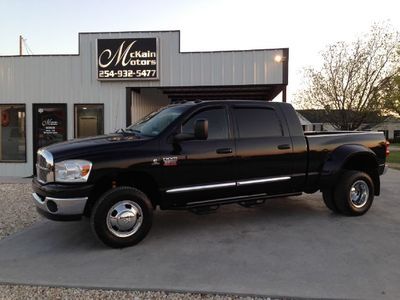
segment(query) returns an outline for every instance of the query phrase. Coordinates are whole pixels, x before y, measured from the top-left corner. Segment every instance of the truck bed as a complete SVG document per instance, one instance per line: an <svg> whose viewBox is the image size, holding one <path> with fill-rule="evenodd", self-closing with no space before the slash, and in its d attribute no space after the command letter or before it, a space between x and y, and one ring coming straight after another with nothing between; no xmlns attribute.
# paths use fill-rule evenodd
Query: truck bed
<svg viewBox="0 0 400 300"><path fill-rule="evenodd" d="M321 174L323 165L329 158L333 151L342 145L357 145L366 147L373 151L376 155L378 160L378 164L383 168L385 163L386 151L384 134L380 132L352 131L333 131L331 132L306 132L304 133L307 145L308 153L308 163L307 167L308 173L307 186L313 186L318 184L319 176Z"/></svg>

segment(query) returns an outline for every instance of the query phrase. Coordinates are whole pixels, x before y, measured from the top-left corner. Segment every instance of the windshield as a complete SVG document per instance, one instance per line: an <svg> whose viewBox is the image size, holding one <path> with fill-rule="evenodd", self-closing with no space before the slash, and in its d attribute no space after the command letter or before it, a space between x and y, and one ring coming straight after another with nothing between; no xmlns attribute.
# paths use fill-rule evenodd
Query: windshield
<svg viewBox="0 0 400 300"><path fill-rule="evenodd" d="M156 111L151 113L132 125L127 128L127 131L135 132L145 136L149 136L153 137L159 134L166 128L188 108L187 106L169 106Z"/></svg>

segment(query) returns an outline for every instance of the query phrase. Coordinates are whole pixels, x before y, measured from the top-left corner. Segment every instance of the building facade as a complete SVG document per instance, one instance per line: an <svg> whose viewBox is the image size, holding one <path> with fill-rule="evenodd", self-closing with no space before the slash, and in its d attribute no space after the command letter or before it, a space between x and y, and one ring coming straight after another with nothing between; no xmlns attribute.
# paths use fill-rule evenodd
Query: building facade
<svg viewBox="0 0 400 300"><path fill-rule="evenodd" d="M256 99L270 101L282 92L284 102L288 80L288 48L256 50L205 52L180 52L180 31L149 32L79 33L79 53L74 55L48 55L0 56L0 110L1 114L0 139L0 176L29 176L33 174L36 152L38 148L52 143L70 139L109 133L133 123L149 113L176 100L189 99Z"/></svg>

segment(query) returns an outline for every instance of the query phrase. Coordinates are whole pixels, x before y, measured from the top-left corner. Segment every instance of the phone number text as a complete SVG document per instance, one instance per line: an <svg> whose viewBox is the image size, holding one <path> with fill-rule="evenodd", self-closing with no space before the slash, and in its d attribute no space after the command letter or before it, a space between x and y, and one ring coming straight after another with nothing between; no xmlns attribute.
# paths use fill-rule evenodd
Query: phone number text
<svg viewBox="0 0 400 300"><path fill-rule="evenodd" d="M156 76L156 70L100 70L98 73L98 77L101 78L155 78Z"/></svg>

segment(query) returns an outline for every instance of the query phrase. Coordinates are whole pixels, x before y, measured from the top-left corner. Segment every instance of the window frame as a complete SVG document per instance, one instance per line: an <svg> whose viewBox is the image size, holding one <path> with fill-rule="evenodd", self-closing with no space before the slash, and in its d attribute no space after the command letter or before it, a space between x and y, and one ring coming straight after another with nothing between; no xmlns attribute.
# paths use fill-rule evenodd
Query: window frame
<svg viewBox="0 0 400 300"><path fill-rule="evenodd" d="M232 140L234 138L232 120L230 112L228 106L225 104L216 104L214 105L202 106L189 113L184 117L182 119L179 123L178 126L178 132L182 134L183 125L191 119L195 115L204 111L215 109L223 109L225 113L227 124L227 131L228 135L227 139L208 139L204 141Z"/></svg>
<svg viewBox="0 0 400 300"><path fill-rule="evenodd" d="M103 135L105 132L104 107L104 103L74 103L73 109L74 121L74 139L79 138L78 136L78 132L77 113L77 107L80 106L95 106L95 105L103 107L102 108L102 115L103 129Z"/></svg>
<svg viewBox="0 0 400 300"><path fill-rule="evenodd" d="M281 112L277 109L273 107L268 105L264 105L240 104L236 104L231 106L231 112L233 121L234 119L235 137L237 139L256 139L275 138L286 137L288 134L286 129L283 123L282 122L282 116ZM257 109L270 110L274 112L278 120L281 133L281 135L279 136L271 136L249 137L240 137L239 124L235 114L235 109Z"/></svg>
<svg viewBox="0 0 400 300"><path fill-rule="evenodd" d="M27 131L26 133L27 125L27 117L26 104L24 103L0 103L0 107L3 106L23 106L24 108L25 117L24 128L24 133L25 147L25 151L24 160L6 160L0 159L0 163L27 163L27 151L28 147L27 142Z"/></svg>

